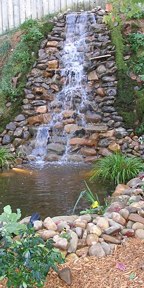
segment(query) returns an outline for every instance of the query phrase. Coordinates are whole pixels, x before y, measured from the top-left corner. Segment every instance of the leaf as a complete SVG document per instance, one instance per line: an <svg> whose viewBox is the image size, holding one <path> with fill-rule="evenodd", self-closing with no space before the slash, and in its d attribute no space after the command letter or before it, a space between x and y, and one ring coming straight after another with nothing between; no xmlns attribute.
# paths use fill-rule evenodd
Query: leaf
<svg viewBox="0 0 144 288"><path fill-rule="evenodd" d="M126 268L125 264L124 264L120 262L116 264L116 268L122 271L125 271L126 269Z"/></svg>
<svg viewBox="0 0 144 288"><path fill-rule="evenodd" d="M12 213L12 210L10 205L8 205L3 208L5 209L3 209L5 213L10 214Z"/></svg>
<svg viewBox="0 0 144 288"><path fill-rule="evenodd" d="M133 271L129 276L130 281L131 280L134 280L136 276L136 275Z"/></svg>

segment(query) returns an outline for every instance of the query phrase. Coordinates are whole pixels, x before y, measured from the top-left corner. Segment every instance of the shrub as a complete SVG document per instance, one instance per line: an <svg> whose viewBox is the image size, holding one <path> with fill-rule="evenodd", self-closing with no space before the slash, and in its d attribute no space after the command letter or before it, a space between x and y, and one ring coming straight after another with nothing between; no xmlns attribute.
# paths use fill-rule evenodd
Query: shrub
<svg viewBox="0 0 144 288"><path fill-rule="evenodd" d="M11 162L15 159L14 158L12 154L7 150L9 149L4 148L0 148L0 166L2 169L5 165L6 166L8 167L10 163Z"/></svg>
<svg viewBox="0 0 144 288"><path fill-rule="evenodd" d="M117 153L105 157L98 160L97 161L91 173L91 180L95 180L99 179L106 180L113 182L116 184L122 183L126 183L129 180L134 177L136 177L139 172L144 170L144 165L143 161L139 158L135 157L130 157L123 155L119 153Z"/></svg>

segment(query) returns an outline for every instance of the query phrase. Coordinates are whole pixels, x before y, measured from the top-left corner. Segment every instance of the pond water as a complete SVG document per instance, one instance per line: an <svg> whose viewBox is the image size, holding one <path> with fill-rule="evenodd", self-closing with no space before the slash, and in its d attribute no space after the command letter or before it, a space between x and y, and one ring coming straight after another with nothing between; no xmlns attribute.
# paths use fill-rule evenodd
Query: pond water
<svg viewBox="0 0 144 288"><path fill-rule="evenodd" d="M14 212L18 208L20 208L22 213L23 217L30 215L35 212L38 212L42 217L51 216L49 217L60 215L67 215L71 214L75 203L80 193L85 187L84 180L87 180L88 174L91 170L91 166L87 165L55 165L50 164L48 165L38 165L37 167L29 166L22 167L21 169L15 168L14 169L0 174L0 214L3 210L3 207L10 204ZM101 184L89 184L93 192L97 192L101 201L103 200L105 193L107 189ZM79 209L86 207L86 203L81 200L79 205Z"/></svg>

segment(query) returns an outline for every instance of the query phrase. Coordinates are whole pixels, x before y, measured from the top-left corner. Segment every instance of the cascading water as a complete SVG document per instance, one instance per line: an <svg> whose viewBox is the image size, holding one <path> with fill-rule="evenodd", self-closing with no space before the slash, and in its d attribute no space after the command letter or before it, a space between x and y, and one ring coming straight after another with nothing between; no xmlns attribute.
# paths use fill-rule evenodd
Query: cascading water
<svg viewBox="0 0 144 288"><path fill-rule="evenodd" d="M91 24L95 24L95 16L93 13L86 12L74 13L67 14L66 19L66 37L60 63L61 76L64 80L63 88L57 94L55 100L58 109L53 109L50 102L48 106L48 111L51 111L51 119L50 123L46 126L40 126L36 137L35 146L32 152L32 156L37 160L41 159L42 160L46 159L47 149L47 143L59 143L58 139L63 139L62 141L65 145L65 151L63 151L60 161L65 162L69 160L69 155L70 151L69 140L71 137L71 133L67 133L64 128L61 133L58 133L56 128L62 121L64 112L70 111L76 119L74 123L81 128L85 126L85 116L83 112L83 108L87 99L86 84L87 78L86 73L84 69L84 65L88 46L86 42L86 37L89 30L89 25L88 19L91 18ZM49 131L51 131L51 138L49 132ZM57 138L56 142L53 138Z"/></svg>

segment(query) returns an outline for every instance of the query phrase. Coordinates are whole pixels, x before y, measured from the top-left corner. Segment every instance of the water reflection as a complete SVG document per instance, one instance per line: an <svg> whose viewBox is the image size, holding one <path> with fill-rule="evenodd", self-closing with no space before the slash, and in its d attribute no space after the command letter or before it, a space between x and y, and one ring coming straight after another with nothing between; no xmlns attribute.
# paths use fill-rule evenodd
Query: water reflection
<svg viewBox="0 0 144 288"><path fill-rule="evenodd" d="M84 188L84 181L91 167L87 165L53 165L52 164L43 166L39 165L37 168L33 167L25 167L21 169L16 168L8 172L0 173L0 213L1 213L5 205L10 204L13 210L20 208L23 216L31 215L34 212L39 212L42 217L49 216L65 215L71 213L74 205L79 194ZM99 193L101 200L105 191L105 187L98 187L97 185L93 185L92 189ZM82 207L85 203L81 203Z"/></svg>

